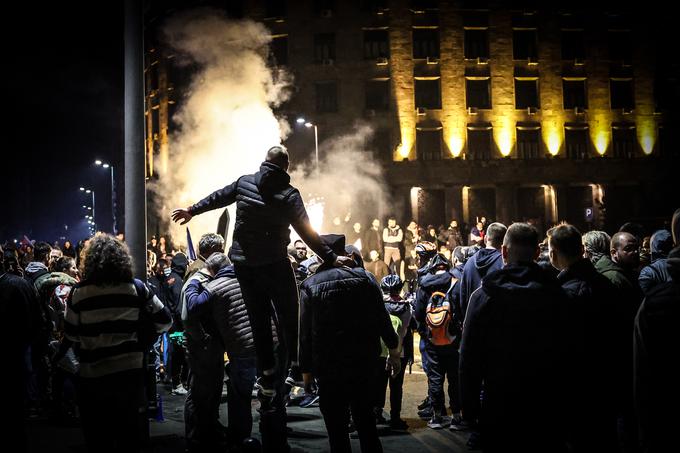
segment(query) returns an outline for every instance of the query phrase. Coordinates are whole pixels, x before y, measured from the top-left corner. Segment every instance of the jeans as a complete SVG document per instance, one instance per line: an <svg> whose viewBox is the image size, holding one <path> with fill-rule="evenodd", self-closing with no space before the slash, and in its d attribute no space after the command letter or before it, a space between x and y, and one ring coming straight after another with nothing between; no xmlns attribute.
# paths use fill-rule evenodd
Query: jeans
<svg viewBox="0 0 680 453"><path fill-rule="evenodd" d="M226 368L228 379L227 383L228 397L227 401L228 409L228 427L232 443L239 443L251 436L252 426L251 397L257 374L256 361L255 356L235 357L230 357Z"/></svg>

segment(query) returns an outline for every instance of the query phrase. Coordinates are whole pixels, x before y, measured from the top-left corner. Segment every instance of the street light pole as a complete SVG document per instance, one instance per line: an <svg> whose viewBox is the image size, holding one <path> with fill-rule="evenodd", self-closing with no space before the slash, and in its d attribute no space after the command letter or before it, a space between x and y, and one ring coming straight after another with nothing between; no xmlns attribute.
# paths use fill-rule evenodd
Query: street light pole
<svg viewBox="0 0 680 453"><path fill-rule="evenodd" d="M105 169L110 169L111 183L112 205L112 230L113 234L117 234L116 209L116 195L115 186L114 167L112 164L106 163L100 160L96 160L95 165L103 167Z"/></svg>
<svg viewBox="0 0 680 453"><path fill-rule="evenodd" d="M303 124L307 128L314 127L315 147L315 157L316 171L318 176L319 170L319 159L318 136L318 128L316 124L306 120L302 116L295 121L299 124Z"/></svg>
<svg viewBox="0 0 680 453"><path fill-rule="evenodd" d="M96 214L95 207L96 209L95 200L95 191L91 189L83 187L80 187L79 190L87 194L91 194L92 202L92 223L95 230L96 232Z"/></svg>

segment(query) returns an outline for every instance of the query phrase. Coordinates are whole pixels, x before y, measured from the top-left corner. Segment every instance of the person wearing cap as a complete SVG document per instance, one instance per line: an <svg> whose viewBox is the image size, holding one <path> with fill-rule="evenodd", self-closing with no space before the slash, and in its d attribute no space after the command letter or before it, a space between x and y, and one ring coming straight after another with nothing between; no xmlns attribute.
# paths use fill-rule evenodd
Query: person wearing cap
<svg viewBox="0 0 680 453"><path fill-rule="evenodd" d="M172 220L184 225L197 215L236 203L236 215L232 245L229 252L250 318L259 368L262 372L259 394L262 414L260 426L264 451L283 451L288 449L285 410L283 401L285 373L289 363L296 367L298 359L298 318L299 310L297 286L293 269L287 255L287 246L290 242L290 225L294 228L304 242L328 265L341 266L351 261L348 257L338 257L319 237L312 227L299 190L290 185L288 150L278 144L268 150L265 160L256 173L244 176L187 208L176 208L172 214ZM273 314L278 319L285 347L280 350L288 357L276 357L270 325Z"/></svg>
<svg viewBox="0 0 680 453"><path fill-rule="evenodd" d="M365 382L372 379L374 366L381 352L381 338L390 351L386 365L394 376L400 372L399 341L384 305L382 293L376 281L361 265L360 251L351 246L345 248L345 236L330 234L321 237L336 255L352 256L354 264L350 267L333 267L332 263L323 263L314 275L307 278L300 287L301 314L300 321L300 366L306 385L311 385L313 378L317 379L319 390L319 404L327 428L331 452L351 452L349 435L347 431L349 408L358 432L362 452L383 452L377 433L373 411L373 388Z"/></svg>
<svg viewBox="0 0 680 453"><path fill-rule="evenodd" d="M645 295L649 293L654 287L662 283L672 280L666 266L668 254L673 246L673 240L670 232L666 230L658 230L652 236L650 241L651 259L651 264L642 269L638 278L639 285Z"/></svg>

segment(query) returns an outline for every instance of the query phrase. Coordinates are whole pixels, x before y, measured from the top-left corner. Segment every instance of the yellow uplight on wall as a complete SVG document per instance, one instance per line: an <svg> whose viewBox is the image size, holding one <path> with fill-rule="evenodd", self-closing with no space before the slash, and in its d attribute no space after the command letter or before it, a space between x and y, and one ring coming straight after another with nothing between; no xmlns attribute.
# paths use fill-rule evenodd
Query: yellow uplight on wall
<svg viewBox="0 0 680 453"><path fill-rule="evenodd" d="M512 149L513 143L512 130L507 122L503 122L496 128L493 129L498 132L496 132L496 141L500 151L503 156L508 157Z"/></svg>
<svg viewBox="0 0 680 453"><path fill-rule="evenodd" d="M654 148L656 137L655 138L654 124L646 122L639 125L638 130L638 139L643 151L645 155L650 155Z"/></svg>
<svg viewBox="0 0 680 453"><path fill-rule="evenodd" d="M600 155L604 155L607 150L609 143L609 132L605 130L597 130L595 133L595 146L597 151Z"/></svg>
<svg viewBox="0 0 680 453"><path fill-rule="evenodd" d="M456 158L460 157L463 150L464 144L464 139L459 135L454 134L449 138L448 143L450 151L453 157Z"/></svg>
<svg viewBox="0 0 680 453"><path fill-rule="evenodd" d="M560 132L556 129L546 129L545 136L544 136L549 153L553 156L556 156L559 152L562 142L562 137Z"/></svg>
<svg viewBox="0 0 680 453"><path fill-rule="evenodd" d="M397 150L399 155L402 159L407 158L409 157L411 149L412 144L410 141L402 139L402 143L398 146L398 150Z"/></svg>

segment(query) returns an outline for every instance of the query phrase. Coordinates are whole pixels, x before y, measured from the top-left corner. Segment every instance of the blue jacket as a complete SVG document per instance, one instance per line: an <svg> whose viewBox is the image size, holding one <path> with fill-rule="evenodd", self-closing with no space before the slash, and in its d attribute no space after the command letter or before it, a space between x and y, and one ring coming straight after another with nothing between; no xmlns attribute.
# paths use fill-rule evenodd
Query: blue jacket
<svg viewBox="0 0 680 453"><path fill-rule="evenodd" d="M459 284L460 290L459 304L464 318L465 317L470 297L475 290L481 286L483 278L488 274L503 267L503 262L500 250L486 248L482 248L466 262L462 277Z"/></svg>

